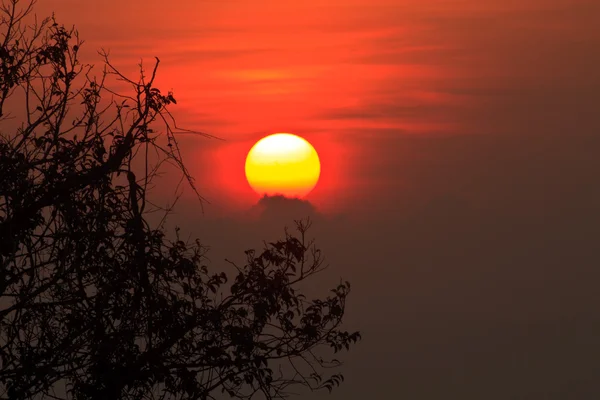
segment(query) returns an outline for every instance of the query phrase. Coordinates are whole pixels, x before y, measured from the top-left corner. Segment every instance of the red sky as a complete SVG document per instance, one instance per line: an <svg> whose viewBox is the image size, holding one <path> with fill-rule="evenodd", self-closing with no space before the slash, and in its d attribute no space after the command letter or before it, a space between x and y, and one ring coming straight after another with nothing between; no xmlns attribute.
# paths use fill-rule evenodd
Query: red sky
<svg viewBox="0 0 600 400"><path fill-rule="evenodd" d="M179 104L171 110L182 127L204 131L224 139L220 141L191 136L179 137L186 163L197 180L199 191L211 201L203 216L195 198L182 198L172 221L210 246L211 265L217 267L224 257L243 262L243 250L270 239L294 218L314 214L314 234L332 268L311 283L309 294L336 285L341 276L354 284L346 322L364 332L364 342L346 357L346 384L328 399L500 400L513 399L599 399L600 265L600 50L600 2L596 0L181 0L40 0L37 13L44 16L54 11L60 22L76 24L84 41L83 61L101 65L96 49L109 49L113 63L133 78L141 57L149 67L155 55L161 59L158 84L160 90L173 90ZM323 160L322 180L306 202L268 203L258 223L237 217L255 205L258 200L245 181L243 167L246 151L265 134L284 131L300 134L312 142ZM172 199L168 184L178 181L169 178L153 193Z"/></svg>
<svg viewBox="0 0 600 400"><path fill-rule="evenodd" d="M140 58L150 65L155 55L162 59L158 87L174 90L179 105L172 110L181 127L206 131L227 141L210 143L200 138L181 138L190 166L208 197L223 207L247 207L257 200L242 176L244 156L254 141L269 133L290 132L303 135L317 147L323 161L323 179L308 199L322 208L351 210L365 201L365 193L391 197L400 177L398 158L388 149L399 148L398 139L404 135L511 134L527 125L531 134L591 132L599 128L596 112L600 90L600 33L596 24L600 10L598 2L583 0L548 0L520 1L366 0L279 2L269 0L181 1L170 3L154 0L98 1L65 0L39 3L38 12L44 15L54 10L62 23L75 23L86 43L84 56L88 62L100 62L94 52L101 47L110 50L112 62L133 77Z"/></svg>

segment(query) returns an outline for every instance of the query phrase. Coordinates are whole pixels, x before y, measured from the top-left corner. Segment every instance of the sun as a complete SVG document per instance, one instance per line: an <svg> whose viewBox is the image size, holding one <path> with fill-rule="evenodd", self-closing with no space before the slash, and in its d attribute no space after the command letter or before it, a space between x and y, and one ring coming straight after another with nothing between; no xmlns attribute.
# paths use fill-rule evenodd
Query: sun
<svg viewBox="0 0 600 400"><path fill-rule="evenodd" d="M261 138L250 150L245 161L245 172L248 182L254 191L261 195L281 195L300 198L306 196L317 184L320 174L320 160L314 147L306 140L296 135L288 133L277 133Z"/></svg>

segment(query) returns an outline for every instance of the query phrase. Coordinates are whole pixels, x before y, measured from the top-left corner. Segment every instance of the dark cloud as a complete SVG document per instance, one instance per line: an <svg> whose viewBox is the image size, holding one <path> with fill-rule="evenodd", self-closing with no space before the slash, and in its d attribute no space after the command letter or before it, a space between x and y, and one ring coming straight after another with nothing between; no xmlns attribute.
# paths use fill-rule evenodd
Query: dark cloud
<svg viewBox="0 0 600 400"><path fill-rule="evenodd" d="M250 215L257 216L260 221L283 221L297 220L308 217L319 218L319 214L313 205L309 201L296 198L290 198L280 195L269 196L264 195L254 207L249 211Z"/></svg>
<svg viewBox="0 0 600 400"><path fill-rule="evenodd" d="M260 55L266 57L274 50L270 49L254 48L247 49L227 50L207 50L190 48L192 49L180 49L176 48L170 53L166 53L164 57L165 61L179 64L184 63L195 63L208 61L212 62L225 60L231 62L235 59L247 56Z"/></svg>
<svg viewBox="0 0 600 400"><path fill-rule="evenodd" d="M356 107L338 108L327 110L317 116L317 118L328 120L358 120L362 121L377 120L402 120L406 118L421 119L425 116L433 117L442 113L448 111L448 106L441 106L433 104L416 104L410 99L403 99L399 98L397 103L371 104L364 104Z"/></svg>
<svg viewBox="0 0 600 400"><path fill-rule="evenodd" d="M600 135L527 135L524 131L510 135L467 135L446 137L402 136L371 139L368 146L380 162L366 166L354 177L355 181L371 180L358 207L341 216L326 215L308 201L277 196L260 199L255 206L238 214L220 218L210 217L212 205L207 205L207 215L201 216L196 204L182 202L173 221L211 247L210 264L213 269L226 268L225 258L244 263L243 251L283 237L285 226L293 230L293 220L310 216L314 222L309 234L322 249L330 268L306 287L308 296L321 295L343 278L353 283L347 314L347 327L362 329L365 339L352 353L342 355L346 383L328 399L358 399L394 393L401 397L420 399L448 398L502 400L515 397L556 400L567 398L595 398L600 391L594 370L600 355L600 313L598 237L600 233L600 158L596 157L600 144ZM374 179L383 186L372 190Z"/></svg>

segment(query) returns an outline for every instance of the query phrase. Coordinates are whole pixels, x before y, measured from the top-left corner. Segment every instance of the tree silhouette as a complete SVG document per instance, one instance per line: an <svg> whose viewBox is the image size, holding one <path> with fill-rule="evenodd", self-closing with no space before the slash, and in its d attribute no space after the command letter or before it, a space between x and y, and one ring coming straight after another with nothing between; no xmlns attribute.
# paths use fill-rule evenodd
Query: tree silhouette
<svg viewBox="0 0 600 400"><path fill-rule="evenodd" d="M3 0L0 19L0 399L52 398L57 399L209 399L221 394L248 399L258 394L271 399L285 397L293 386L333 389L343 378L326 370L341 364L328 353L347 349L360 338L358 333L340 329L350 284L341 282L326 298L309 300L297 289L299 284L325 268L321 254L305 237L310 221L296 221L297 234L266 245L262 252L246 251L247 260L231 277L223 272L211 273L204 263L206 249L197 241L181 241L178 229L169 237L163 221L152 225L147 216L155 211L170 212L153 205L147 193L165 162L174 163L193 188L194 182L185 169L176 140L177 129L167 107L176 102L172 93L162 94L154 85L159 59L148 77L142 69L139 81L130 80L114 68L104 52L105 66L100 78L91 77L92 67L80 63L77 56L82 43L74 29L67 29L52 18L27 24L35 2ZM108 88L107 79L115 78L131 86L131 95L123 95ZM150 160L150 151L159 156L153 165ZM22 124L14 125L17 115L23 115Z"/></svg>

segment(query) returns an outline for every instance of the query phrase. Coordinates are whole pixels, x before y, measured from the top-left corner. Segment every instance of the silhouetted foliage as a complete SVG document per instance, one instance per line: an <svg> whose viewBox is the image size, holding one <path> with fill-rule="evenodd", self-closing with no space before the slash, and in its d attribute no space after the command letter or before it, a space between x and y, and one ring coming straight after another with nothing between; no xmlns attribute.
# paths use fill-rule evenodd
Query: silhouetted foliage
<svg viewBox="0 0 600 400"><path fill-rule="evenodd" d="M158 60L150 76L133 81L120 74L107 60L101 79L91 77L91 67L79 64L78 53L82 44L75 30L65 28L51 19L25 24L34 3L21 4L20 0L4 0L0 12L0 320L0 398L138 399L149 398L208 399L221 393L245 399L261 393L267 398L284 397L292 385L331 389L342 381L342 376L325 374L325 368L339 365L339 361L322 358L328 347L335 352L348 348L359 339L359 333L340 330L350 284L341 282L327 298L310 300L297 290L298 284L325 268L319 251L304 239L309 223L297 221L298 237L287 233L283 240L267 244L263 252L248 251L245 266L234 265L238 272L229 278L224 272L211 273L204 263L205 248L198 242L183 242L177 230L170 239L162 222L152 227L146 215L159 210L148 198L148 188L164 161L175 163L193 188L193 183L182 162L175 138L174 124L166 107L175 102L172 92L164 95L153 86ZM130 85L134 93L127 97L109 89L104 82L112 76ZM12 112L24 114L23 123L6 133ZM150 165L148 150L163 156L155 165ZM159 136L150 126L159 121L165 133Z"/></svg>

